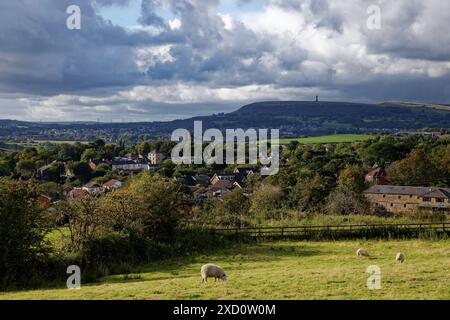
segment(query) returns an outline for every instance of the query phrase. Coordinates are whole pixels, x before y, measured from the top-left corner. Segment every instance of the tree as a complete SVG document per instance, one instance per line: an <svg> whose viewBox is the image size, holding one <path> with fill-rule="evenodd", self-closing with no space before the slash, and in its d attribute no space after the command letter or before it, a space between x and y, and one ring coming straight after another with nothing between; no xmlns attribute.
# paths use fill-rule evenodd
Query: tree
<svg viewBox="0 0 450 320"><path fill-rule="evenodd" d="M9 166L6 160L0 158L0 177L2 177L7 176L11 174L11 172L9 168Z"/></svg>
<svg viewBox="0 0 450 320"><path fill-rule="evenodd" d="M140 155L147 155L152 151L152 147L149 141L144 141L137 146L137 150Z"/></svg>
<svg viewBox="0 0 450 320"><path fill-rule="evenodd" d="M337 183L338 188L345 189L358 193L362 193L365 189L365 171L361 166L357 165L348 165L340 172Z"/></svg>
<svg viewBox="0 0 450 320"><path fill-rule="evenodd" d="M261 187L260 186L262 182L262 178L260 174L259 173L255 173L250 175L245 179L245 187L251 190L253 190L259 187Z"/></svg>
<svg viewBox="0 0 450 320"><path fill-rule="evenodd" d="M74 176L78 179L83 183L87 182L88 181L92 178L92 170L89 165L85 162L74 162L70 164L70 168Z"/></svg>
<svg viewBox="0 0 450 320"><path fill-rule="evenodd" d="M445 178L447 183L449 183L450 181L450 145L447 145L440 156L440 160L438 160L438 165L441 170L441 172L445 173Z"/></svg>
<svg viewBox="0 0 450 320"><path fill-rule="evenodd" d="M104 218L106 223L110 225L113 230L122 234L126 234L132 238L140 238L145 237L145 229L144 216L148 213L144 212L145 208L144 198L137 193L125 188L123 188L109 193L100 199L100 205L103 212L105 212Z"/></svg>
<svg viewBox="0 0 450 320"><path fill-rule="evenodd" d="M290 141L288 145L288 149L291 151L295 151L298 146L300 143L299 141L295 140L291 141Z"/></svg>
<svg viewBox="0 0 450 320"><path fill-rule="evenodd" d="M105 141L101 139L96 139L96 140L90 143L89 146L91 148L96 149L94 150L99 150L105 146Z"/></svg>
<svg viewBox="0 0 450 320"><path fill-rule="evenodd" d="M299 182L296 186L293 191L297 194L297 204L299 209L306 212L316 213L322 210L326 198L329 194L331 190L331 182L330 178L322 176L316 174L313 178L307 179Z"/></svg>
<svg viewBox="0 0 450 320"><path fill-rule="evenodd" d="M236 189L228 194L224 195L222 201L218 203L214 210L214 214L218 217L219 221L228 225L233 226L240 227L244 226L246 218L248 215L250 207L250 202L248 198L244 195L242 190Z"/></svg>
<svg viewBox="0 0 450 320"><path fill-rule="evenodd" d="M62 198L63 196L63 189L61 185L57 183L53 182L47 182L45 183L40 184L37 186L37 190L41 193L46 195L50 197L54 200L58 200Z"/></svg>
<svg viewBox="0 0 450 320"><path fill-rule="evenodd" d="M402 159L414 148L418 141L419 137L418 134L416 138L413 134L409 136L404 138L395 138L391 136L383 137L379 138L378 141L373 141L367 142L367 147L360 149L359 153L365 164L369 166L377 165L382 166L388 165L395 161Z"/></svg>
<svg viewBox="0 0 450 320"><path fill-rule="evenodd" d="M22 160L18 162L17 167L17 171L21 173L23 176L32 177L36 170L36 166L34 161L30 160Z"/></svg>
<svg viewBox="0 0 450 320"><path fill-rule="evenodd" d="M49 222L45 210L40 207L37 202L37 193L33 184L27 182L11 181L5 178L0 178L0 287L5 288L6 286L28 284L30 277L35 277L36 267L49 252L49 248L45 240L45 237L49 230Z"/></svg>
<svg viewBox="0 0 450 320"><path fill-rule="evenodd" d="M285 197L283 191L280 187L276 186L268 185L264 185L255 191L251 199L251 213L258 215L267 216L272 211L279 209L283 206L283 201Z"/></svg>
<svg viewBox="0 0 450 320"><path fill-rule="evenodd" d="M142 214L139 219L144 231L144 236L150 239L158 241L169 242L173 240L175 235L175 229L180 219L188 216L189 208L188 196L190 192L188 188L172 180L167 180L157 175L152 176L150 173L144 173L130 182L129 187L130 194L135 192L136 196L132 198L139 206L140 211Z"/></svg>
<svg viewBox="0 0 450 320"><path fill-rule="evenodd" d="M100 160L107 159L112 160L115 156L119 154L121 149L115 145L111 144L107 144L98 151L98 159Z"/></svg>
<svg viewBox="0 0 450 320"><path fill-rule="evenodd" d="M59 162L57 163L52 164L48 171L48 180L55 182L60 182L61 178L61 177L65 172L65 166L63 163Z"/></svg>
<svg viewBox="0 0 450 320"><path fill-rule="evenodd" d="M365 188L364 177L364 172L363 168L357 165L350 165L342 170L338 178L337 186L327 199L326 208L326 212L330 214L348 215L353 214L365 214L369 212L369 206L363 194Z"/></svg>
<svg viewBox="0 0 450 320"><path fill-rule="evenodd" d="M90 160L100 160L99 155L98 157L98 153L95 149L91 148L87 148L83 153L81 157L81 161L87 162Z"/></svg>
<svg viewBox="0 0 450 320"><path fill-rule="evenodd" d="M90 195L87 195L73 199L69 199L58 204L56 208L57 210L59 223L66 223L69 230L71 243L71 249L75 252L80 252L84 250L91 241L100 237L108 227L108 220L105 219L104 212L101 208L98 198Z"/></svg>
<svg viewBox="0 0 450 320"><path fill-rule="evenodd" d="M101 176L105 176L110 170L111 172L111 166L106 163L100 163L96 168L94 173L96 177Z"/></svg>
<svg viewBox="0 0 450 320"><path fill-rule="evenodd" d="M83 152L85 148L82 144L78 143L74 144L75 145L65 143L58 146L57 160L64 162L71 161L79 161Z"/></svg>
<svg viewBox="0 0 450 320"><path fill-rule="evenodd" d="M387 170L389 182L396 185L427 186L435 184L439 178L436 166L431 161L423 149L414 149L411 153L407 155L405 159L392 163Z"/></svg>
<svg viewBox="0 0 450 320"><path fill-rule="evenodd" d="M29 160L33 158L37 157L38 153L37 149L35 148L27 148L20 152L19 155L20 159L25 160Z"/></svg>

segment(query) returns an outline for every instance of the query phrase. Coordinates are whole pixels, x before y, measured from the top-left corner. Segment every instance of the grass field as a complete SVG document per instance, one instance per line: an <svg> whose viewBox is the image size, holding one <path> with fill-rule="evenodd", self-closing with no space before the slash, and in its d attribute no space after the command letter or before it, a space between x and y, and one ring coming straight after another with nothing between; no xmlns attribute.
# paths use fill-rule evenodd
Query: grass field
<svg viewBox="0 0 450 320"><path fill-rule="evenodd" d="M323 136L315 137L302 138L284 139L280 139L280 144L286 145L293 141L297 141L303 144L313 144L336 143L349 143L359 141L365 141L370 139L374 137L373 135L369 135L347 134L338 134L336 135Z"/></svg>
<svg viewBox="0 0 450 320"><path fill-rule="evenodd" d="M81 141L69 140L64 141L60 140L35 140L34 142L39 144L43 143L58 144L75 144L77 143L86 144L89 142L85 141Z"/></svg>
<svg viewBox="0 0 450 320"><path fill-rule="evenodd" d="M20 292L0 293L0 299L246 299L274 299L278 300L295 299L450 299L450 240L433 241L423 240L407 240L403 241L349 241L327 242L284 242L244 245L224 250L216 254L170 260L145 266L131 274L104 277L99 283L83 285L80 290L54 289ZM199 273L201 265L207 262L215 263L224 267L229 276L229 282L216 282L212 281L202 285ZM366 271L369 265L378 265L381 269L381 290L369 290L366 285L369 275ZM360 247L367 248L372 255L369 259L356 257L355 252ZM394 257L399 250L406 254L406 263L396 264Z"/></svg>

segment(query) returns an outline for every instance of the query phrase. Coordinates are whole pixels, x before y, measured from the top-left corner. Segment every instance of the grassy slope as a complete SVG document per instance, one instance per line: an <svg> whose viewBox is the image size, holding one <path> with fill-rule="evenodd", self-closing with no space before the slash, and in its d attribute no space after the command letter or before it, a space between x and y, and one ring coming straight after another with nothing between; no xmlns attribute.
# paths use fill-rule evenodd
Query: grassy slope
<svg viewBox="0 0 450 320"><path fill-rule="evenodd" d="M127 280L124 275L106 277L100 283L83 286L81 290L44 290L10 293L0 293L0 299L450 299L450 240L440 241L429 241L409 240L407 241L351 241L329 242L284 242L249 245L225 250L215 255L207 256L191 257L152 264L137 270L140 274L130 275ZM224 283L216 283L212 281L206 284L201 283L199 273L201 265L207 262L214 262L224 267L229 274L230 280ZM372 291L366 288L367 275L366 268L370 265L378 265L382 272L382 290ZM360 247L366 247L373 256L369 259L355 257L355 251ZM405 252L407 259L403 265L395 263L394 258L397 251Z"/></svg>
<svg viewBox="0 0 450 320"><path fill-rule="evenodd" d="M292 139L280 139L280 144L288 144L292 141L297 141L304 144L310 144L333 143L349 143L357 141L362 141L369 140L375 136L370 135L348 134L338 134L336 135L323 136L315 137L304 138Z"/></svg>

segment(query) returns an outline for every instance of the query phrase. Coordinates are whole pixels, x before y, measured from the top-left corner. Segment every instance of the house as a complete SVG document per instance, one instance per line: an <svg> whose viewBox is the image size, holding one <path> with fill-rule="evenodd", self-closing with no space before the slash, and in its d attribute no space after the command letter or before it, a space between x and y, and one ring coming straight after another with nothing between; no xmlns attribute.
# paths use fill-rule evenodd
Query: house
<svg viewBox="0 0 450 320"><path fill-rule="evenodd" d="M90 194L98 194L104 191L102 187L99 184L90 182L83 186L82 189L84 190Z"/></svg>
<svg viewBox="0 0 450 320"><path fill-rule="evenodd" d="M232 186L233 189L237 188L240 189L244 189L245 186L243 182L241 181L235 181Z"/></svg>
<svg viewBox="0 0 450 320"><path fill-rule="evenodd" d="M213 177L212 177L210 181L211 185L213 185L217 183L219 181L227 181L234 182L235 180L235 174L221 174L215 173Z"/></svg>
<svg viewBox="0 0 450 320"><path fill-rule="evenodd" d="M64 176L68 178L70 178L74 177L74 175L71 169L70 169L68 164L66 162L65 167L65 172Z"/></svg>
<svg viewBox="0 0 450 320"><path fill-rule="evenodd" d="M126 158L122 158L118 157L120 158L116 158L112 161L111 166L113 171L125 172L129 172L133 173L134 172L149 171L150 167L148 161L141 159L129 160L131 159Z"/></svg>
<svg viewBox="0 0 450 320"><path fill-rule="evenodd" d="M248 177L250 175L257 173L257 169L253 168L236 168L233 173Z"/></svg>
<svg viewBox="0 0 450 320"><path fill-rule="evenodd" d="M160 153L155 150L148 154L148 160L151 165L161 165L166 158L164 154Z"/></svg>
<svg viewBox="0 0 450 320"><path fill-rule="evenodd" d="M225 193L230 193L233 188L233 182L229 180L218 180L210 186L209 191L210 196L215 197L222 197Z"/></svg>
<svg viewBox="0 0 450 320"><path fill-rule="evenodd" d="M211 185L215 184L219 181L228 181L232 184L236 182L237 182L238 185L243 186L244 186L244 183L247 176L239 173L225 174L217 174L217 173L210 179Z"/></svg>
<svg viewBox="0 0 450 320"><path fill-rule="evenodd" d="M407 213L413 211L425 210L428 211L441 211L450 212L450 189L444 188L415 187L407 186L374 185L363 193L373 208L383 208L389 212L396 213Z"/></svg>
<svg viewBox="0 0 450 320"><path fill-rule="evenodd" d="M192 190L192 192L194 200L201 201L207 198L208 189L204 187L200 187L198 188L194 187Z"/></svg>
<svg viewBox="0 0 450 320"><path fill-rule="evenodd" d="M43 166L39 168L38 167L37 174L37 178L40 179L46 179L48 177L50 168L51 168L52 164L48 164L48 165Z"/></svg>
<svg viewBox="0 0 450 320"><path fill-rule="evenodd" d="M50 207L52 202L52 198L46 195L42 194L40 194L37 198L37 202L39 206L39 207L44 208L48 208Z"/></svg>
<svg viewBox="0 0 450 320"><path fill-rule="evenodd" d="M97 161L93 161L91 158L88 162L89 167L93 170L96 170L98 163Z"/></svg>
<svg viewBox="0 0 450 320"><path fill-rule="evenodd" d="M210 184L210 180L211 180L209 176L205 175L197 175L193 177L195 181L195 184L204 187L208 187Z"/></svg>
<svg viewBox="0 0 450 320"><path fill-rule="evenodd" d="M174 180L188 186L195 186L197 183L193 176L187 175L182 175L184 176L176 177L175 176Z"/></svg>
<svg viewBox="0 0 450 320"><path fill-rule="evenodd" d="M122 184L123 185L121 181L115 179L111 179L102 185L104 189L109 190L119 189L122 188Z"/></svg>
<svg viewBox="0 0 450 320"><path fill-rule="evenodd" d="M383 185L387 184L387 175L386 171L382 168L376 166L367 173L365 177L365 182L368 184L372 184Z"/></svg>
<svg viewBox="0 0 450 320"><path fill-rule="evenodd" d="M129 153L125 155L125 159L126 158L129 160L139 160L140 157L138 157L140 156L134 153Z"/></svg>
<svg viewBox="0 0 450 320"><path fill-rule="evenodd" d="M92 160L92 159L88 161L88 164L92 170L96 170L99 165L102 164L109 164L109 161L104 159L102 160Z"/></svg>
<svg viewBox="0 0 450 320"><path fill-rule="evenodd" d="M83 197L88 195L88 192L81 188L76 188L69 192L68 196L71 198L75 199Z"/></svg>
<svg viewBox="0 0 450 320"><path fill-rule="evenodd" d="M62 190L64 195L64 196L68 196L69 194L73 189L71 186L65 185L64 185Z"/></svg>

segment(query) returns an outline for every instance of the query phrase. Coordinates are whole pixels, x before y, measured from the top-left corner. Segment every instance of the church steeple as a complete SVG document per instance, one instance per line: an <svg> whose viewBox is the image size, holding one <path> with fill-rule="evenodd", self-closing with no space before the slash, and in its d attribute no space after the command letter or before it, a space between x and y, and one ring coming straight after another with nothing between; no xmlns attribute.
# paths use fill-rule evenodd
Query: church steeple
<svg viewBox="0 0 450 320"><path fill-rule="evenodd" d="M319 102L319 96L316 96L316 102Z"/></svg>

